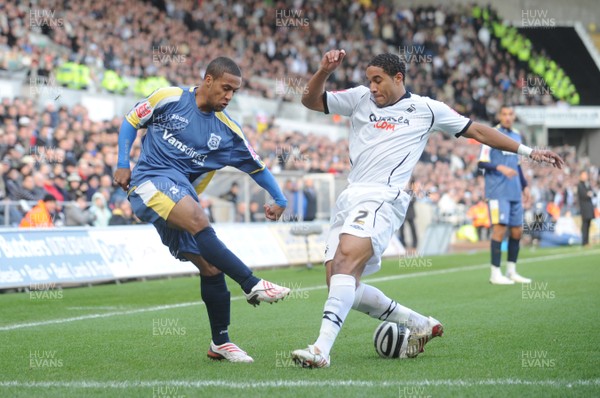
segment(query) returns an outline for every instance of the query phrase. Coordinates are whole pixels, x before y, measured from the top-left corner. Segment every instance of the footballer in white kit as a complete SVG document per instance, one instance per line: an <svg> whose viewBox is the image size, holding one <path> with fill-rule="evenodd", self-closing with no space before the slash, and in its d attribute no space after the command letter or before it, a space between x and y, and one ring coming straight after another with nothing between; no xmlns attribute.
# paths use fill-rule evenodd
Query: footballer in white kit
<svg viewBox="0 0 600 398"><path fill-rule="evenodd" d="M371 238L374 253L367 263L362 275L369 275L379 270L381 257L394 233L402 223L411 198L409 194L404 190L432 132L443 131L458 136L465 132L471 123L469 119L460 115L441 102L407 92L394 104L381 108L373 101L369 88L360 86L348 90L324 93L324 113L333 113L351 117L351 128L349 138L349 153L352 167L348 177L349 185L338 198L333 214L325 261L332 260L338 245L340 232L360 237Z"/></svg>
<svg viewBox="0 0 600 398"><path fill-rule="evenodd" d="M292 359L303 367L318 368L330 366L330 351L350 309L354 309L379 320L397 323L410 329L409 342L400 356L416 357L431 339L443 335L443 325L433 317L426 317L392 300L377 288L360 281L361 277L379 270L382 256L393 234L402 224L411 197L404 189L431 133L437 131L472 138L489 146L531 157L536 160L549 162L560 168L563 160L551 151L535 150L519 144L496 130L463 117L441 102L407 92L404 86L406 67L396 54L379 54L371 60L366 70L369 87L361 86L337 92L324 92L326 79L341 63L345 55L345 50L331 50L324 55L319 69L310 80L301 102L311 110L350 116L349 154L352 167L348 177L349 185L339 196L332 216L325 261L329 294L324 306L320 331L317 340L306 348L292 351Z"/></svg>

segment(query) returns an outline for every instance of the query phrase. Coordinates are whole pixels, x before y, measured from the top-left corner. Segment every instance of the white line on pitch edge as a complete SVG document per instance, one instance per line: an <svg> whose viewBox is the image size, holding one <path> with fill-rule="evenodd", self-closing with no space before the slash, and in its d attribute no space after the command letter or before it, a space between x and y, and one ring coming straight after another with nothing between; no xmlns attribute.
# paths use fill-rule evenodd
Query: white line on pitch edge
<svg viewBox="0 0 600 398"><path fill-rule="evenodd" d="M34 322L22 323L0 326L0 331L6 331L58 324L61 324L91 319L107 318L115 316L130 315L141 313L152 312L176 308L181 308L198 305L204 305L202 301L162 305L158 306L121 311L102 313L89 314L73 317ZM490 266L489 264L480 264L439 270L419 272L408 274L390 276L375 278L366 278L364 282L374 283L425 276L440 275L458 272L469 271L483 269ZM532 263L554 259L578 257L579 256L586 256L600 253L598 250L592 250L579 253L566 253L523 259L519 261L520 264L525 263ZM327 285L320 285L310 287L294 289L296 291L309 291L325 289ZM231 298L231 301L235 301L245 299L245 296L236 296Z"/></svg>
<svg viewBox="0 0 600 398"><path fill-rule="evenodd" d="M539 387L568 388L577 387L600 387L600 379L574 380L526 380L509 378L511 379L455 380L451 379L439 380L426 380L382 381L383 382L352 380L325 380L321 381L299 380L271 380L248 382L238 382L230 380L162 380L134 381L36 381L32 382L24 381L0 381L0 387L9 388L33 388L104 389L108 388L119 389L164 387L202 388L213 387L238 389L259 388L294 387L360 387L366 388L385 387L419 386L469 387L476 386L502 386L517 385Z"/></svg>

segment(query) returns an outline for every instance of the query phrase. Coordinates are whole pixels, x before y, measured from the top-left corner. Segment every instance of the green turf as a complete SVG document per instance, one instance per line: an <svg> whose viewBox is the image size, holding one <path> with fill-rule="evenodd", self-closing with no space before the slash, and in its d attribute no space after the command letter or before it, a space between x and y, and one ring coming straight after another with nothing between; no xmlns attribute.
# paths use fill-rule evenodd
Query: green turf
<svg viewBox="0 0 600 398"><path fill-rule="evenodd" d="M277 283L297 288L290 299L280 303L253 308L240 298L241 290L230 281L233 298L230 336L256 359L254 365L211 362L205 355L210 338L206 312L200 303L197 277L67 289L52 297L25 293L0 295L0 396L22 397L119 397L214 396L407 397L481 396L528 397L600 396L600 321L598 316L600 268L600 251L575 249L522 251L520 271L535 280L529 291L520 286L491 286L488 282L487 253L433 257L419 261L386 261L382 270L369 278L382 279L372 283L403 304L427 315L431 314L444 323L445 336L428 344L425 353L412 360L385 360L378 357L372 345L372 334L379 321L351 311L332 352L332 368L309 370L292 366L289 352L313 342L317 336L325 294L323 267L259 271L258 275ZM6 326L87 316L87 318L60 323L32 325L8 331ZM157 310L156 306L177 304L181 306ZM92 318L93 313L109 316Z"/></svg>

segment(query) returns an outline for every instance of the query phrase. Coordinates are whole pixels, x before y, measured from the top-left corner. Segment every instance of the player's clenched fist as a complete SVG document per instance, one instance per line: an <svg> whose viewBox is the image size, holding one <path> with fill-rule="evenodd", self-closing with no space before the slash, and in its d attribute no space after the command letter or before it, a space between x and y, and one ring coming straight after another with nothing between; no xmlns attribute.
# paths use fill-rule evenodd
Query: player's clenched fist
<svg viewBox="0 0 600 398"><path fill-rule="evenodd" d="M332 50L325 53L322 59L321 64L321 69L326 72L329 73L333 72L341 63L346 54L345 50L341 49L342 50Z"/></svg>
<svg viewBox="0 0 600 398"><path fill-rule="evenodd" d="M127 191L129 186L129 183L131 179L131 170L128 168L119 168L115 171L114 178L114 182L124 190Z"/></svg>

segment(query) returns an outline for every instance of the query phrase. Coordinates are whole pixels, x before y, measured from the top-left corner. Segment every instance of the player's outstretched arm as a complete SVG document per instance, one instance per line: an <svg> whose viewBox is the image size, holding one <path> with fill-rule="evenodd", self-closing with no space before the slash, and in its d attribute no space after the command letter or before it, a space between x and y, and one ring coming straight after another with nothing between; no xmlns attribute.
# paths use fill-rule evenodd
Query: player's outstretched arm
<svg viewBox="0 0 600 398"><path fill-rule="evenodd" d="M463 137L474 139L481 143L500 150L512 152L521 155L529 157L536 161L549 163L558 168L561 169L564 164L564 162L560 156L549 150L542 150L530 148L517 142L493 128L474 121L463 135Z"/></svg>
<svg viewBox="0 0 600 398"><path fill-rule="evenodd" d="M123 190L127 191L131 177L131 171L129 161L131 148L137 136L137 130L125 119L124 119L119 132L118 143L118 157L117 170L115 171L114 178L115 183L120 186Z"/></svg>
<svg viewBox="0 0 600 398"><path fill-rule="evenodd" d="M322 97L324 91L325 83L330 75L341 63L346 54L344 49L340 50L332 50L325 53L321 61L320 68L312 77L309 81L306 89L302 97L302 104L311 110L324 112L324 109Z"/></svg>

